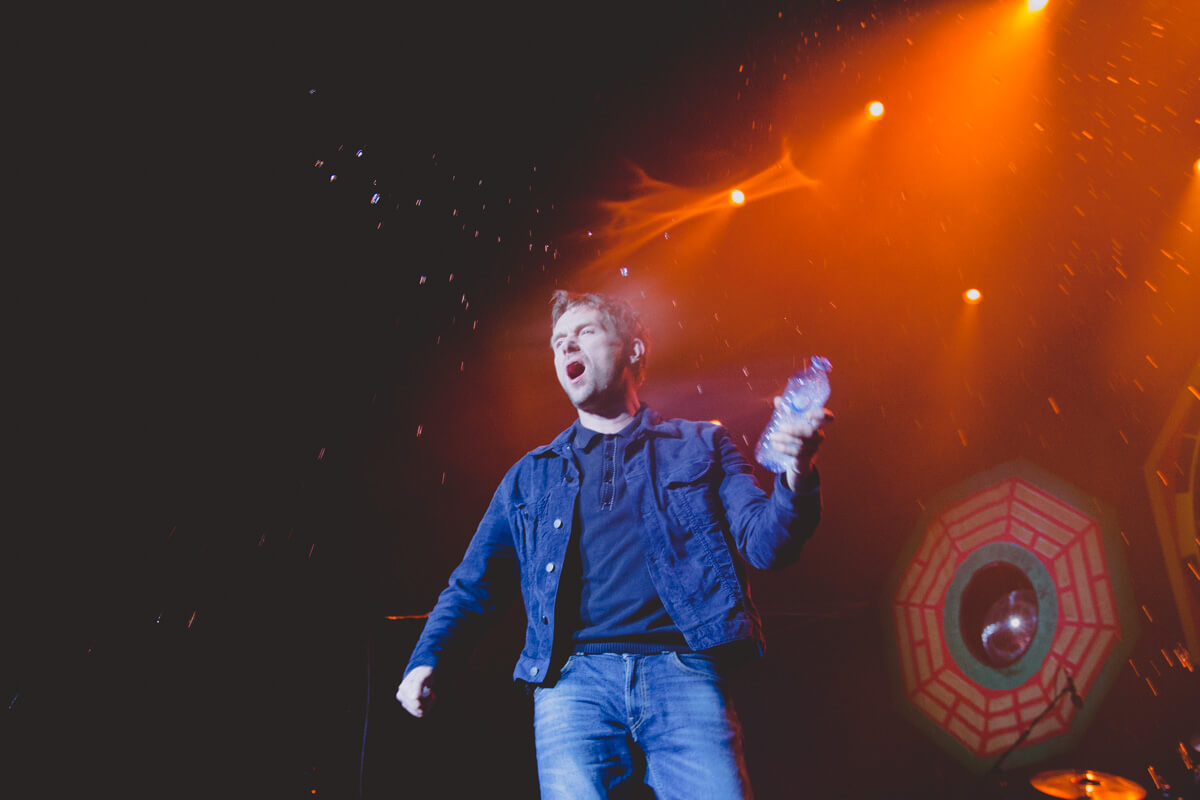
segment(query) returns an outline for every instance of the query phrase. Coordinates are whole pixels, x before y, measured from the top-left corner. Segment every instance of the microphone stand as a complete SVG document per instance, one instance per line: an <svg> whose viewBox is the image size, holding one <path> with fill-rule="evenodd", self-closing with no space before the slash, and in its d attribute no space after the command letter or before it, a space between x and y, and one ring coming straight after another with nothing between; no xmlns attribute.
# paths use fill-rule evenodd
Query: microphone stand
<svg viewBox="0 0 1200 800"><path fill-rule="evenodd" d="M998 773L1003 763L1028 737L1037 723L1045 717L1057 704L1062 697L1069 693L1075 698L1074 686L1069 677L1067 683L1053 698L1046 707L1031 722L1015 742L1000 755L988 772L989 776Z"/></svg>

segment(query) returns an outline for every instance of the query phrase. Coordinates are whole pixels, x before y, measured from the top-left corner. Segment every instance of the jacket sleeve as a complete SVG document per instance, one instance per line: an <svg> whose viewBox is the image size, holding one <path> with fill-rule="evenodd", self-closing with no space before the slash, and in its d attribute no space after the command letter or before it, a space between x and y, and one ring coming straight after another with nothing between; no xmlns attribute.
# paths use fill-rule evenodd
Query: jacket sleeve
<svg viewBox="0 0 1200 800"><path fill-rule="evenodd" d="M805 483L794 491L786 486L781 475L775 476L773 493L769 496L757 485L751 466L723 428L718 428L714 440L716 457L720 465L720 497L738 551L749 564L760 569L776 569L788 566L798 559L802 546L814 533L821 516L820 480L817 471L813 470Z"/></svg>
<svg viewBox="0 0 1200 800"><path fill-rule="evenodd" d="M448 586L441 592L404 671L405 675L416 666L424 665L436 668L444 658L461 657L475 646L481 636L487 619L511 600L519 585L519 571L509 513L510 484L506 478L497 490L461 562L451 575Z"/></svg>

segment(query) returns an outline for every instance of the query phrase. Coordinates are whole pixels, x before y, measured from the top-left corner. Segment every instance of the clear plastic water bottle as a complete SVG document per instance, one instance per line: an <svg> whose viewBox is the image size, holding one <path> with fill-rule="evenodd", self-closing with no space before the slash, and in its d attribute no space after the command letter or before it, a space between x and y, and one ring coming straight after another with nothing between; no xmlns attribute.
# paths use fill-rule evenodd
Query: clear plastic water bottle
<svg viewBox="0 0 1200 800"><path fill-rule="evenodd" d="M813 355L807 366L790 377L782 396L782 408L776 408L757 445L755 455L761 465L772 472L781 473L786 470L786 458L770 446L771 437L782 423L823 409L830 395L830 386L828 374L832 369L831 362L825 357Z"/></svg>

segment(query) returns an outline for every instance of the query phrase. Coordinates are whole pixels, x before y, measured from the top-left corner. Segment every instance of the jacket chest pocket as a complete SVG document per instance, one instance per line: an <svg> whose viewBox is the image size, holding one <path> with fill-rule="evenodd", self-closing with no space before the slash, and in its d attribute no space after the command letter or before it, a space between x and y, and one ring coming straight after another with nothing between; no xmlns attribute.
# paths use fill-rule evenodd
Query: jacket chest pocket
<svg viewBox="0 0 1200 800"><path fill-rule="evenodd" d="M528 502L524 501L517 503L515 507L515 520L518 537L517 544L522 560L527 560L534 557L537 547L538 537L543 533L542 528L545 522L541 519L549 496L548 493L537 500Z"/></svg>
<svg viewBox="0 0 1200 800"><path fill-rule="evenodd" d="M716 463L710 458L689 461L668 472L664 486L664 499L669 512L677 523L695 533L719 529L722 516L716 488L717 478L715 474Z"/></svg>
<svg viewBox="0 0 1200 800"><path fill-rule="evenodd" d="M553 487L535 502L516 504L517 525L520 531L522 557L527 560L540 559L550 556L556 557L565 546L565 542L570 532L577 489L572 483L565 482L562 486Z"/></svg>
<svg viewBox="0 0 1200 800"><path fill-rule="evenodd" d="M687 462L669 472L664 487L667 511L680 533L669 537L668 548L677 562L690 564L690 572L696 580L693 590L702 595L707 592L721 591L731 603L739 602L743 595L729 544L726 540L724 516L718 492L720 477L718 464L709 458Z"/></svg>

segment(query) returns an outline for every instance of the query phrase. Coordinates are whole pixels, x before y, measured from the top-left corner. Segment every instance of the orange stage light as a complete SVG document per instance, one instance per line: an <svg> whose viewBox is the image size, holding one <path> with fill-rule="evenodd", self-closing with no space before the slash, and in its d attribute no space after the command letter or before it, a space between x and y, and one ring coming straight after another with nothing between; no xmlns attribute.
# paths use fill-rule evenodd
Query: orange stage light
<svg viewBox="0 0 1200 800"><path fill-rule="evenodd" d="M884 107L882 103L878 101L873 101L868 107L868 113L874 117L879 117L883 115L884 111Z"/></svg>
<svg viewBox="0 0 1200 800"><path fill-rule="evenodd" d="M1046 6L1048 0L1028 0L1027 7L1029 12L1033 13L1039 11Z"/></svg>
<svg viewBox="0 0 1200 800"><path fill-rule="evenodd" d="M1197 173L1200 173L1200 159L1196 159L1198 160L1195 163L1195 169Z"/></svg>
<svg viewBox="0 0 1200 800"><path fill-rule="evenodd" d="M679 248L689 247L697 253L710 253L704 242L716 235L734 218L732 212L742 207L751 195L756 201L819 185L817 180L802 173L793 162L790 151L785 146L777 161L764 167L756 174L728 179L714 185L695 187L678 186L654 179L639 168L634 168L637 179L635 196L624 200L603 202L602 207L609 216L603 228L594 230L594 240L601 240L603 252L588 268L609 276L644 247L655 241L661 242L667 232L673 244L685 226L691 228L692 236L680 237ZM734 180L738 185L737 190L729 186Z"/></svg>
<svg viewBox="0 0 1200 800"><path fill-rule="evenodd" d="M980 303L982 299L982 293L977 289L973 288L967 290L962 294L965 302L972 305Z"/></svg>

